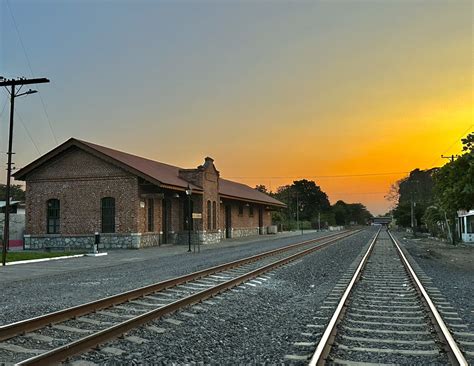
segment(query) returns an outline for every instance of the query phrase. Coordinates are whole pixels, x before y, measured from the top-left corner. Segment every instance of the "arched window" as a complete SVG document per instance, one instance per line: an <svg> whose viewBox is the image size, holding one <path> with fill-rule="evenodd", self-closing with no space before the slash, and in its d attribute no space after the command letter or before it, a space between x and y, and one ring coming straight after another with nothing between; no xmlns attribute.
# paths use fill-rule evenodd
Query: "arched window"
<svg viewBox="0 0 474 366"><path fill-rule="evenodd" d="M207 229L210 230L212 229L212 217L211 206L211 202L209 199L207 202Z"/></svg>
<svg viewBox="0 0 474 366"><path fill-rule="evenodd" d="M57 234L59 233L60 225L60 201L57 199L51 199L47 201L47 233L50 234Z"/></svg>
<svg viewBox="0 0 474 366"><path fill-rule="evenodd" d="M115 233L115 199L112 197L106 197L101 199L101 208L102 228L101 232L106 233Z"/></svg>
<svg viewBox="0 0 474 366"><path fill-rule="evenodd" d="M213 201L213 229L216 230L217 228L217 212L216 201Z"/></svg>

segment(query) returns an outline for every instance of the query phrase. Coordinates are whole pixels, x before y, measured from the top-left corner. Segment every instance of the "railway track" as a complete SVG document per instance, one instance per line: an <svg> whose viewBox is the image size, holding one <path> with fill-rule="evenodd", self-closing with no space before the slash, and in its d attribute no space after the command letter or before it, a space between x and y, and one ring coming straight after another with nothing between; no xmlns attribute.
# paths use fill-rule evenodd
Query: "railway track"
<svg viewBox="0 0 474 366"><path fill-rule="evenodd" d="M121 336L130 330L190 305L200 302L252 279L257 278L267 272L330 245L359 231L355 230L326 236L319 238L305 241L179 277L67 309L6 325L0 327L0 350L3 355L9 355L9 359L0 361L22 365L48 365L61 362L69 357L95 347L114 338Z"/></svg>
<svg viewBox="0 0 474 366"><path fill-rule="evenodd" d="M439 364L468 365L465 358L435 306L394 238L389 231L379 230L354 273L337 306L335 311L323 333L309 364L313 366L327 363L344 365L397 364L416 365Z"/></svg>

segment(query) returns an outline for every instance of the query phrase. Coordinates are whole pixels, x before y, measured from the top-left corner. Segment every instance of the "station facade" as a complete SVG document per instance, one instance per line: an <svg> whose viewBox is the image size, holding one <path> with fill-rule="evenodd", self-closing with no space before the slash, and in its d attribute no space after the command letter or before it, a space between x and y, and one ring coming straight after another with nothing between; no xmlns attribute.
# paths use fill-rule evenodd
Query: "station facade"
<svg viewBox="0 0 474 366"><path fill-rule="evenodd" d="M271 211L284 207L283 203L246 185L221 178L212 158L207 157L203 164L193 169L184 169L72 138L31 163L14 174L15 179L26 181L26 223L24 241L25 249L58 248L90 248L94 241L94 233L100 233L100 248L139 248L164 244L186 244L190 234L192 243L216 243L224 239L252 235L261 235L275 231L271 224Z"/></svg>

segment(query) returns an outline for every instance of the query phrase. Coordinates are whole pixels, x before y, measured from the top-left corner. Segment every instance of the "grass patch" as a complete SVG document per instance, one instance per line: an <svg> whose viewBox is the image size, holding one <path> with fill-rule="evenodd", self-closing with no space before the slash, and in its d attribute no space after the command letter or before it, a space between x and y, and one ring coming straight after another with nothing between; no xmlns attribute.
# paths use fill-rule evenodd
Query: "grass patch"
<svg viewBox="0 0 474 366"><path fill-rule="evenodd" d="M8 252L7 254L6 261L9 262L28 260L59 257L66 256L74 255L83 254L82 252Z"/></svg>

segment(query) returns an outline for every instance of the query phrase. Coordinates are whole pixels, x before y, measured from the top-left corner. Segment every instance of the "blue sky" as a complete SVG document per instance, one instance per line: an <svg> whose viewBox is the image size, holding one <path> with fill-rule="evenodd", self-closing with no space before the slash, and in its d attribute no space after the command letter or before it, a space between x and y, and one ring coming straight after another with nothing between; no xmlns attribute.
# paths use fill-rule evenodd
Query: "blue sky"
<svg viewBox="0 0 474 366"><path fill-rule="evenodd" d="M0 0L0 74L6 77L31 76L27 56L35 77L49 77L52 83L38 86L49 116L49 123L38 94L18 99L15 140L16 164L20 167L56 146L50 123L59 144L72 136L185 167L196 166L207 155L213 156L224 177L245 176L244 182L253 185L261 183L275 187L290 182L296 176L308 176L405 171L441 163L437 157L472 124L472 3L468 1L347 1L325 2L243 1L12 1ZM390 182L401 177L394 175L382 181L320 181L332 200L362 201L375 211L386 210L387 204L383 198ZM8 106L0 117L0 151L6 150ZM403 147L400 136L406 137L405 146L414 146L414 141L428 140L432 143L420 154ZM6 101L6 92L0 94L0 109ZM26 55L14 24L11 12L15 18ZM370 163L375 150L382 156ZM454 144L451 152L457 152L461 146Z"/></svg>

